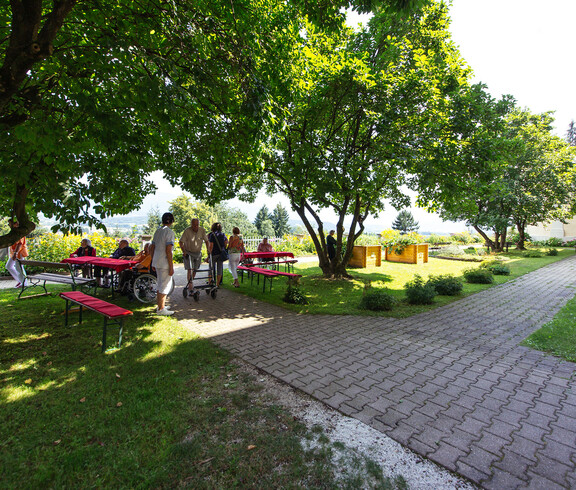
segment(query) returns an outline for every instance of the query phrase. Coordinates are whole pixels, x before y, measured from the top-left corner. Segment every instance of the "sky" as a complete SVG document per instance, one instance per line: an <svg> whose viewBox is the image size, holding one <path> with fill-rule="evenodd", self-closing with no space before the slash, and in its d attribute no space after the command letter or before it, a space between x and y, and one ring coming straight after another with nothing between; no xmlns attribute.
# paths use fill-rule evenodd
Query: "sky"
<svg viewBox="0 0 576 490"><path fill-rule="evenodd" d="M573 25L576 18L576 0L458 0L453 0L450 10L452 39L474 74L472 81L485 83L493 97L497 98L506 93L514 96L519 106L527 108L534 113L555 111L557 136L564 137L570 121L576 119L576 102L574 80L576 73L573 50ZM463 231L467 228L464 223L444 222L437 215L428 213L424 209L412 207L411 212L420 225L420 231L447 233ZM241 208L252 221L264 203L271 211L279 202L290 212L291 218L298 219L297 214L291 211L288 200L281 195L269 197L262 193L254 203L244 203L237 200L228 201L228 206ZM159 173L153 176L158 188L156 195L148 197L141 209L145 213L155 205L164 205L180 193L181 189L172 189ZM370 217L366 222L367 226L383 230L389 228L399 211L388 205L386 209L378 218ZM322 218L328 222L336 222L333 214L321 211ZM349 23L353 25L366 20L356 16L349 16Z"/></svg>

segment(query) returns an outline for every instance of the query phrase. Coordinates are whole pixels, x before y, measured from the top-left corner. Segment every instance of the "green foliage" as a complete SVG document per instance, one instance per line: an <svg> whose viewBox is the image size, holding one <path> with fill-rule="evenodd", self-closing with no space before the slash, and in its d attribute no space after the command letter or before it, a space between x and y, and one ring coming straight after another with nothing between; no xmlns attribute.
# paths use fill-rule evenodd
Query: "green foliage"
<svg viewBox="0 0 576 490"><path fill-rule="evenodd" d="M509 267L504 264L500 263L498 264L494 264L487 267L487 269L495 275L510 275L511 271Z"/></svg>
<svg viewBox="0 0 576 490"><path fill-rule="evenodd" d="M291 229L289 222L289 214L287 210L279 203L278 203L272 214L272 218L271 218L274 229L274 236L278 237L282 237L286 234L290 233Z"/></svg>
<svg viewBox="0 0 576 490"><path fill-rule="evenodd" d="M478 255L477 250L475 247L466 247L468 248L464 249L464 253L470 255Z"/></svg>
<svg viewBox="0 0 576 490"><path fill-rule="evenodd" d="M384 247L388 249L388 253L395 253L401 255L404 250L407 246L422 243L422 236L415 232L411 232L406 234L391 235L385 231L381 235L383 238L382 242Z"/></svg>
<svg viewBox="0 0 576 490"><path fill-rule="evenodd" d="M494 282L494 278L492 272L485 268L479 268L475 269L469 269L464 271L463 275L465 279L468 283L477 284L491 284Z"/></svg>
<svg viewBox="0 0 576 490"><path fill-rule="evenodd" d="M421 305L432 304L437 293L433 284L425 282L419 274L415 274L413 279L405 284L405 290L408 302L413 305Z"/></svg>
<svg viewBox="0 0 576 490"><path fill-rule="evenodd" d="M374 311L390 311L397 305L398 301L387 289L370 289L362 297L359 308Z"/></svg>
<svg viewBox="0 0 576 490"><path fill-rule="evenodd" d="M563 246L564 243L562 239L560 238L555 237L551 237L545 241L545 245L551 247L559 247Z"/></svg>
<svg viewBox="0 0 576 490"><path fill-rule="evenodd" d="M464 244L477 243L481 241L480 237L477 235L471 235L468 231L464 231L462 232L456 233L452 235L452 241L458 243Z"/></svg>
<svg viewBox="0 0 576 490"><path fill-rule="evenodd" d="M533 258L540 258L544 256L544 255L545 254L538 250L527 250L522 253L522 254L524 257Z"/></svg>
<svg viewBox="0 0 576 490"><path fill-rule="evenodd" d="M289 281L287 289L285 294L282 300L287 303L293 304L308 305L308 300L305 295L301 290L296 284L292 284L292 281Z"/></svg>
<svg viewBox="0 0 576 490"><path fill-rule="evenodd" d="M148 212L147 217L147 224L144 226L143 231L144 234L153 235L157 229L161 226L161 215L160 211L158 207L154 207Z"/></svg>
<svg viewBox="0 0 576 490"><path fill-rule="evenodd" d="M274 231L273 233L272 215L266 205L263 205L257 213L253 223L257 230L260 236L273 236ZM264 233L263 227L264 223L268 223L266 225L266 233Z"/></svg>
<svg viewBox="0 0 576 490"><path fill-rule="evenodd" d="M429 276L428 283L433 286L437 294L442 295L450 296L454 296L460 294L463 289L463 285L462 281L458 279L451 274L444 274L442 275L433 275Z"/></svg>
<svg viewBox="0 0 576 490"><path fill-rule="evenodd" d="M77 235L66 235L50 233L45 234L27 241L30 255L30 259L45 261L58 262L67 257L79 247L82 239L87 238L91 240L93 246L96 250L97 255L104 257L108 256L115 251L118 247L116 239L97 233L79 236ZM131 242L131 246L136 249L138 248L138 242Z"/></svg>
<svg viewBox="0 0 576 490"><path fill-rule="evenodd" d="M294 253L295 256L300 255L310 255L315 253L315 247L309 235L305 235L301 237L298 237L294 235L284 235L282 241L278 243L276 248L280 250Z"/></svg>
<svg viewBox="0 0 576 490"><path fill-rule="evenodd" d="M550 248L545 251L545 255L550 256L557 256L558 254L558 250L553 248Z"/></svg>
<svg viewBox="0 0 576 490"><path fill-rule="evenodd" d="M417 232L419 228L418 222L416 222L412 214L409 210L405 209L400 211L392 224L392 229L397 230L404 234L411 232Z"/></svg>
<svg viewBox="0 0 576 490"><path fill-rule="evenodd" d="M440 251L440 255L442 256L451 257L461 257L466 254L465 253L458 245L451 245L443 247Z"/></svg>

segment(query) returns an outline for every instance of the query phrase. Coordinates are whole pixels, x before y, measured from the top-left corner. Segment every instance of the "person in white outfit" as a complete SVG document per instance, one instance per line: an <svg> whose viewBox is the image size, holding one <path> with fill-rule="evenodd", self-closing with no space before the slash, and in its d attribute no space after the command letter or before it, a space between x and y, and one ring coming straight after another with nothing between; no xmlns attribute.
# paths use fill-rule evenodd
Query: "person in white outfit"
<svg viewBox="0 0 576 490"><path fill-rule="evenodd" d="M162 217L162 227L155 232L150 248L150 254L152 258L151 263L152 268L156 271L157 277L157 314L161 316L168 316L174 313L165 306L166 296L171 292L174 271L173 260L173 250L175 242L175 235L171 227L175 221L172 213L164 213Z"/></svg>
<svg viewBox="0 0 576 490"><path fill-rule="evenodd" d="M19 289L22 285L26 286L25 273L17 259L22 259L28 256L28 250L26 244L26 238L24 236L10 247L10 255L5 267L17 283L15 287ZM19 223L9 218L8 223L11 228L19 228Z"/></svg>
<svg viewBox="0 0 576 490"><path fill-rule="evenodd" d="M237 269L240 262L243 254L245 253L245 249L243 241L240 235L240 231L238 227L233 227L233 235L230 236L228 243L229 262L228 266L231 273L234 281L233 283L234 287L240 287L238 280L238 276Z"/></svg>

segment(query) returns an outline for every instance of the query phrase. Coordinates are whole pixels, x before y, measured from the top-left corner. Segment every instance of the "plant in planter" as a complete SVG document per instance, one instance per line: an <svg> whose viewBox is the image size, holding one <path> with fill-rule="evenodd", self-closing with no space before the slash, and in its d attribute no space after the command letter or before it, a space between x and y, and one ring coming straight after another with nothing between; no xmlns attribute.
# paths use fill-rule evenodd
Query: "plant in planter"
<svg viewBox="0 0 576 490"><path fill-rule="evenodd" d="M385 237L384 232L381 234L383 238L382 242L384 247L388 249L388 253L395 253L400 256L404 250L410 245L416 245L423 242L423 237L419 234L415 232L404 234L399 234L395 236Z"/></svg>

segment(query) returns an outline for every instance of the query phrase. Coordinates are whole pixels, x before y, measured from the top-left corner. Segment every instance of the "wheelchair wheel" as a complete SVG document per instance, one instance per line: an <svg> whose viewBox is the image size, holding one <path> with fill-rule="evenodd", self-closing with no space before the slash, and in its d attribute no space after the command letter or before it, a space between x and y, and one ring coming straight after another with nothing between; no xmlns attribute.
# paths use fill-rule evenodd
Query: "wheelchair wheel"
<svg viewBox="0 0 576 490"><path fill-rule="evenodd" d="M212 299L216 299L217 294L217 290L216 288L211 290L210 294L212 298Z"/></svg>
<svg viewBox="0 0 576 490"><path fill-rule="evenodd" d="M133 288L135 297L140 301L144 303L150 303L156 300L157 283L157 279L155 276L148 274L142 274L134 280Z"/></svg>
<svg viewBox="0 0 576 490"><path fill-rule="evenodd" d="M186 287L184 287L182 293L183 297L186 298L187 298L188 294L188 288Z"/></svg>
<svg viewBox="0 0 576 490"><path fill-rule="evenodd" d="M193 294L193 297L196 302L198 302L199 301L200 293L199 291L195 291Z"/></svg>

